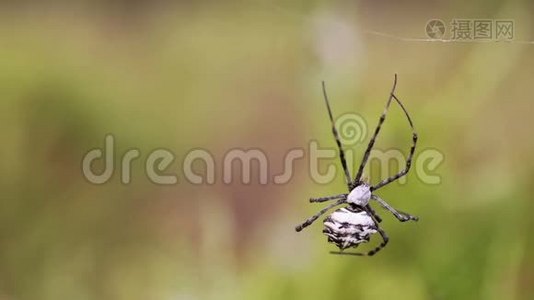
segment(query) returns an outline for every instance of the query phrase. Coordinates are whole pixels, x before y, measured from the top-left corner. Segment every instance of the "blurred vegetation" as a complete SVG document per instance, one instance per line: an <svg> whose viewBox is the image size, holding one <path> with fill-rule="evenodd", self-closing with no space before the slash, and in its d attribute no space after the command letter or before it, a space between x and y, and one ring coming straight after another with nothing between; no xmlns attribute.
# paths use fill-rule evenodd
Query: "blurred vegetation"
<svg viewBox="0 0 534 300"><path fill-rule="evenodd" d="M429 19L440 18L447 22L454 18L514 19L516 40L534 40L534 4L528 1L490 1L458 2L412 1L400 3L334 1L269 2L260 0L198 3L155 1L2 2L0 13L0 112L2 120L0 238L0 299L516 299L534 298L534 246L533 195L532 82L534 78L534 45L515 43L438 43L406 42L370 33L377 31L405 37L424 37L424 26ZM427 185L411 173L405 185L391 184L379 194L395 206L421 217L417 224L401 224L383 211L383 226L392 238L386 250L371 258L329 256L330 249L318 223L298 235L292 227L319 208L306 202L310 196L333 194L345 190L340 173L335 183L321 186L310 179L307 160L296 161L294 178L286 185L265 184L222 184L222 155L234 148L260 148L268 154L270 174L281 173L285 153L294 148L305 148L313 138L324 147L334 147L320 89L320 81L326 79L335 113L357 112L366 118L371 131L383 106L394 72L399 74L398 94L410 112L420 135L419 152L437 148L446 158L436 171L443 181L438 185ZM82 158L91 148L102 147L107 133L115 135L115 174L108 183L94 186L85 180L81 171ZM216 157L217 176L215 185L193 185L184 180L181 163L189 149L205 148ZM177 156L169 171L178 175L179 184L170 186L153 185L142 170L148 153L155 148L167 148ZM399 110L391 112L377 144L378 149L408 149L411 136ZM120 156L130 148L140 149L141 157L133 163L132 183L125 185L120 182Z"/></svg>

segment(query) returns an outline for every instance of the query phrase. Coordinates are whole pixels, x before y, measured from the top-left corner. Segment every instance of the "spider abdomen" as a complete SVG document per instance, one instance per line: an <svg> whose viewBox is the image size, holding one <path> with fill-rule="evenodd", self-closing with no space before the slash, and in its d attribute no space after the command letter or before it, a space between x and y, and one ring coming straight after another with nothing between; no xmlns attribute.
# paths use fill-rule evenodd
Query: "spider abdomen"
<svg viewBox="0 0 534 300"><path fill-rule="evenodd" d="M368 242L372 234L377 233L377 227L370 215L366 212L362 210L355 210L349 207L344 207L335 211L324 220L324 228L323 233L328 236L328 241L335 244L340 250L352 247L356 247L363 242Z"/></svg>

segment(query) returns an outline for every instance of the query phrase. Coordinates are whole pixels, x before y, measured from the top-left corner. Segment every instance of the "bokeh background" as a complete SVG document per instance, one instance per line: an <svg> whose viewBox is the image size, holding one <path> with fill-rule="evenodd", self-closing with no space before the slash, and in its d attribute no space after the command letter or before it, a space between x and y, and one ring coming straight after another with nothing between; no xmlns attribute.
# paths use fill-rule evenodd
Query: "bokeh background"
<svg viewBox="0 0 534 300"><path fill-rule="evenodd" d="M0 5L0 112L1 116L0 299L530 299L534 299L534 211L533 116L534 45L526 43L446 43L407 41L397 37L425 38L425 24L436 17L448 23L454 18L515 19L515 40L534 40L534 4L530 1L399 1L233 1L175 2L139 1L6 1ZM315 138L322 147L334 147L319 84L326 79L335 113L358 112L373 130L396 72L400 75L397 93L411 113L420 136L418 154L427 149L437 149L445 159L432 174L441 176L441 184L430 186L411 173L405 185L392 184L378 193L394 206L420 216L420 223L401 223L379 208L391 240L389 246L373 258L331 256L319 223L297 234L293 226L318 210L321 204L309 204L307 198L345 191L341 172L332 184L316 184L310 177L307 158L295 162L295 174L287 185L259 184L256 175L250 184L221 182L223 154L234 148L262 149L269 157L269 178L283 170L284 156L291 148L305 148ZM91 148L102 147L107 133L115 135L115 173L107 184L90 184L81 173L82 158ZM181 165L189 150L203 148L215 156L217 173L214 185L187 183ZM144 162L152 149L166 148L177 156L166 172L178 175L178 185L154 185L144 172ZM393 107L376 148L409 150L410 132L398 108ZM120 180L120 158L128 149L138 148L142 156L132 164L132 183L125 185ZM380 176L374 166L369 173L375 182ZM364 146L355 147L358 159Z"/></svg>

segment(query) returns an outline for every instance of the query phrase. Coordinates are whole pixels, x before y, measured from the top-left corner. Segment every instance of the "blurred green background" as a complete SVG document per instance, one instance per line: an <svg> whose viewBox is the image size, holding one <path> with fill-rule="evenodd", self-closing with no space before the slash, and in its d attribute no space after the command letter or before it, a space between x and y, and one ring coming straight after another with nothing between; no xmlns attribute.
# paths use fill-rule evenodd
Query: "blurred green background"
<svg viewBox="0 0 534 300"><path fill-rule="evenodd" d="M0 299L530 299L534 299L534 207L533 120L534 45L526 43L438 43L405 41L372 33L376 31L394 36L425 38L424 28L429 19L440 18L447 24L454 18L515 20L515 40L534 40L534 4L530 1L415 1L387 3L383 1L209 1L201 2L130 1L1 2L0 7L1 174L0 243ZM295 162L295 174L289 183L261 185L254 176L251 184L221 182L223 154L234 148L260 148L268 155L270 176L282 171L285 153L294 148L305 148L313 138L323 147L334 147L319 84L326 79L335 114L358 112L373 130L389 91L394 73L400 74L397 93L410 112L421 138L416 156L426 149L438 149L445 159L433 173L442 177L440 185L427 185L410 172L406 185L392 184L378 193L394 206L419 216L420 223L400 223L378 208L391 239L388 247L372 258L330 256L320 221L298 235L292 228L323 206L308 204L308 197L340 193L345 190L341 173L333 184L321 185L310 179L306 158ZM106 133L115 135L115 173L108 183L95 186L84 179L81 169L82 158L91 148L102 148ZM189 184L182 173L182 161L190 149L207 149L216 158L216 182L212 185ZM152 184L144 172L144 162L151 149L166 148L177 156L167 173L177 174L179 183L167 186ZM395 106L377 143L377 149L409 149L410 135L404 119ZM140 149L141 157L132 164L132 183L125 185L120 182L120 156L130 148ZM364 146L356 147L358 161ZM373 182L380 177L371 171Z"/></svg>

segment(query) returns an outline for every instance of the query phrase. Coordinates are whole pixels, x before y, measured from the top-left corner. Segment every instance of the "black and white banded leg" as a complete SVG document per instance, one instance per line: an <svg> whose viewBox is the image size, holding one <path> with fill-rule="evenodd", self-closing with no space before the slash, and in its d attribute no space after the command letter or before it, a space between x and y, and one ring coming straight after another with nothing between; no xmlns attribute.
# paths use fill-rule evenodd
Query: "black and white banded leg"
<svg viewBox="0 0 534 300"><path fill-rule="evenodd" d="M366 207L366 208L370 213L376 220L379 223L383 222L382 221L381 217L374 211L372 207L368 204Z"/></svg>
<svg viewBox="0 0 534 300"><path fill-rule="evenodd" d="M309 218L301 224L295 227L295 230L298 232L310 225L315 221L322 215L332 208L339 205L343 204L345 201L345 199L341 199L335 202L336 203L331 204L320 211L316 214Z"/></svg>
<svg viewBox="0 0 534 300"><path fill-rule="evenodd" d="M371 195L371 198L376 201L384 208L391 212L399 221L403 222L412 220L414 221L418 221L418 217L399 211L394 208L385 201L376 195Z"/></svg>
<svg viewBox="0 0 534 300"><path fill-rule="evenodd" d="M309 201L313 203L316 202L323 202L331 200L340 199L346 199L346 198L348 194L340 194L338 195L331 196L316 198L310 198Z"/></svg>
<svg viewBox="0 0 534 300"><path fill-rule="evenodd" d="M340 154L340 159L341 163L346 179L347 184L349 188L349 192L351 189L351 184L352 180L351 177L346 161L344 152L339 135L337 131L333 117L332 111L330 106L326 90L325 82L323 80L322 85L322 86L324 98L327 108L328 113L332 128L332 132L335 138Z"/></svg>
<svg viewBox="0 0 534 300"><path fill-rule="evenodd" d="M382 240L381 244L374 249L368 252L367 254L368 256L372 256L378 252L382 249L388 244L389 240L389 238L385 232L385 231L380 228L377 223L377 229L380 234L382 238Z"/></svg>
<svg viewBox="0 0 534 300"><path fill-rule="evenodd" d="M407 117L409 123L412 130L412 145L408 156L406 160L406 164L405 168L398 173L388 178L383 180L371 188L371 192L372 191L376 190L404 176L409 172L415 151L418 138L417 132L416 132L411 119L407 111L400 100L396 96L392 94L393 97L402 109Z"/></svg>
<svg viewBox="0 0 534 300"><path fill-rule="evenodd" d="M357 186L360 183L362 174L363 174L363 170L366 165L369 158L370 153L373 147L377 137L384 122L390 105L394 96L394 94L397 82L397 73L394 77L394 82L388 99L385 107L379 119L379 121L374 133L370 140L361 162L356 176L352 184L353 186Z"/></svg>

